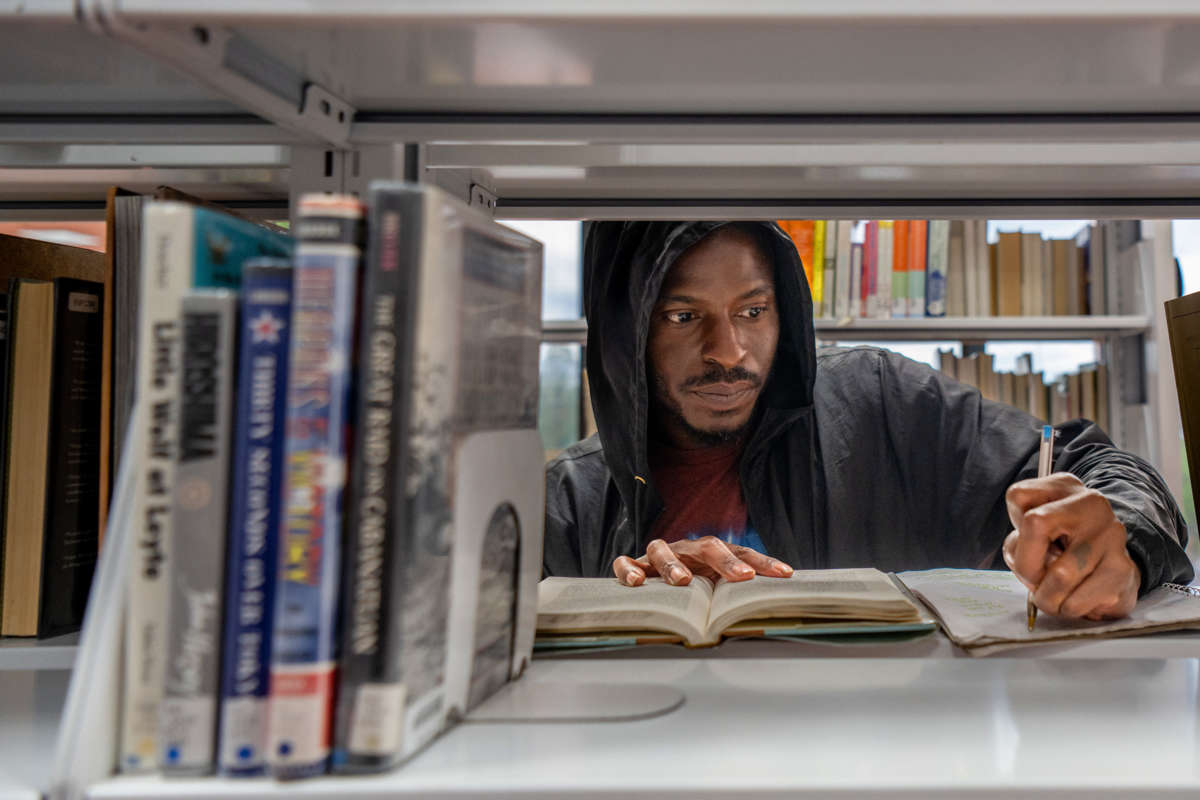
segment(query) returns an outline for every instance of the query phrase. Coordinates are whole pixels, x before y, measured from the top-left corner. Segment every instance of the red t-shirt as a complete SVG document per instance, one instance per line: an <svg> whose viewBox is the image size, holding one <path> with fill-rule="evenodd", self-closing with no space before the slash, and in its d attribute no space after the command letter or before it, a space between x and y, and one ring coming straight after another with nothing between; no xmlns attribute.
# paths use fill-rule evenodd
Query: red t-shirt
<svg viewBox="0 0 1200 800"><path fill-rule="evenodd" d="M656 487L664 502L664 510L655 523L650 536L670 542L712 535L725 541L752 546L745 538L747 523L747 509L742 495L739 477L741 442L702 449L680 450L658 443L651 445L650 462Z"/></svg>

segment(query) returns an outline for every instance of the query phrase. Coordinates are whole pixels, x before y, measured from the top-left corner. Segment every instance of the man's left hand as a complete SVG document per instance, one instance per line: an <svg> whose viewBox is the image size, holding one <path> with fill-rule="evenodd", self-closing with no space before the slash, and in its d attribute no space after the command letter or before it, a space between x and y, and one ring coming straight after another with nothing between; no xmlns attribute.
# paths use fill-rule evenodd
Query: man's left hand
<svg viewBox="0 0 1200 800"><path fill-rule="evenodd" d="M1033 593L1034 603L1044 612L1068 618L1111 619L1127 616L1136 604L1141 575L1126 549L1126 530L1114 514L1108 500L1098 491L1088 488L1071 473L1057 473L1046 477L1030 479L1013 484L1005 495L1013 530L1003 544L1003 557L1012 571Z"/></svg>

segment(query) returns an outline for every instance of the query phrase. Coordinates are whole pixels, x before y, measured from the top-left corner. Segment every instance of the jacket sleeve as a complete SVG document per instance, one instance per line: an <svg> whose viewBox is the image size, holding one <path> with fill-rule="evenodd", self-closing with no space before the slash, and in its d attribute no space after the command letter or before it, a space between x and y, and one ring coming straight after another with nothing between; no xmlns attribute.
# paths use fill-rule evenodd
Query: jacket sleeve
<svg viewBox="0 0 1200 800"><path fill-rule="evenodd" d="M991 555L994 566L1004 567L998 546L1011 528L1004 497L1008 484L1036 476L1040 421L1008 405L982 398L978 391L925 366L889 352L881 376L893 401L884 405L885 413L901 415L891 424L900 425L904 419L937 419L939 430L932 451L938 455L940 472L961 476L943 507L945 523L953 529L979 529ZM1187 583L1194 573L1184 549L1187 539L1186 523L1163 480L1146 461L1116 447L1095 422L1076 420L1056 426L1054 470L1074 473L1087 487L1098 490L1108 499L1116 517L1126 527L1128 552L1141 571L1140 595L1166 581Z"/></svg>
<svg viewBox="0 0 1200 800"><path fill-rule="evenodd" d="M1142 573L1139 597L1164 582L1189 583L1193 577L1193 567L1184 549L1187 541L1187 528L1180 511L1160 475L1146 462L1134 454L1118 449L1096 424L1086 420L1076 420L1056 427L1055 470L1074 473L1088 487L1100 491L1108 500L1115 515L1125 528L1127 551ZM1020 478L1036 476L1035 463L1023 469Z"/></svg>
<svg viewBox="0 0 1200 800"><path fill-rule="evenodd" d="M556 461L547 466L545 475L546 481L546 505L544 522L543 577L553 576L576 577L582 574L579 544L579 528L572 500L569 476L564 474L562 462Z"/></svg>

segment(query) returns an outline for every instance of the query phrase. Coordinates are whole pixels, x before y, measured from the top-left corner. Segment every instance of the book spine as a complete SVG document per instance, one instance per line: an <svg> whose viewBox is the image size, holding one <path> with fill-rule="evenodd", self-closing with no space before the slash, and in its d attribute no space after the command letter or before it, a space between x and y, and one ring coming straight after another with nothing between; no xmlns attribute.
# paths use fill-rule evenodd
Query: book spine
<svg viewBox="0 0 1200 800"><path fill-rule="evenodd" d="M822 311L824 317L834 317L838 287L836 281L836 257L839 241L838 237L839 221L826 221L824 256L824 282L822 292Z"/></svg>
<svg viewBox="0 0 1200 800"><path fill-rule="evenodd" d="M928 233L926 280L925 292L926 300L925 312L930 317L945 317L947 312L948 267L950 220L933 220L929 222ZM958 242L961 248L961 237Z"/></svg>
<svg viewBox="0 0 1200 800"><path fill-rule="evenodd" d="M872 220L867 223L863 254L862 303L863 316L869 318L876 318L878 314L877 306L878 302L877 281L879 221Z"/></svg>
<svg viewBox="0 0 1200 800"><path fill-rule="evenodd" d="M925 220L911 221L909 239L907 316L924 318L926 310L926 280L928 261L928 234L929 222Z"/></svg>
<svg viewBox="0 0 1200 800"><path fill-rule="evenodd" d="M5 536L7 470L9 413L9 332L12 294L6 291L0 294L0 620L3 620L3 601Z"/></svg>
<svg viewBox="0 0 1200 800"><path fill-rule="evenodd" d="M849 315L853 318L863 317L863 309L864 305L862 297L863 274L864 266L863 261L864 245L860 243L855 243L851 245L850 262L850 290Z"/></svg>
<svg viewBox="0 0 1200 800"><path fill-rule="evenodd" d="M893 293L892 282L894 262L894 225L892 220L880 220L879 225L878 236L876 274L876 317L881 318L890 318L891 314Z"/></svg>
<svg viewBox="0 0 1200 800"><path fill-rule="evenodd" d="M79 629L81 624L98 555L100 507L101 394L104 287L102 283L61 278L55 281L54 355L52 365L50 460L47 477L46 522L42 568L42 605L37 635L45 637Z"/></svg>
<svg viewBox="0 0 1200 800"><path fill-rule="evenodd" d="M856 294L854 290L857 283L851 279L852 254L851 235L854 224L852 220L838 220L837 225L835 264L835 303L833 312L834 318L841 319L851 314L851 307Z"/></svg>
<svg viewBox="0 0 1200 800"><path fill-rule="evenodd" d="M136 396L145 408L144 448L135 482L132 518L136 527L126 620L124 702L119 768L130 773L155 768L159 717L165 675L167 606L167 569L169 565L169 530L175 462L175 406L179 384L179 302L191 281L194 231L192 210L182 204L149 204L145 209L142 265L141 315Z"/></svg>
<svg viewBox="0 0 1200 800"><path fill-rule="evenodd" d="M333 695L336 678L337 589L339 566L343 492L346 481L347 433L352 421L352 364L361 251L360 244L363 210L356 198L342 195L309 195L301 198L298 227L299 244L295 258L293 309L288 386L281 554L276 596L269 710L269 761L273 774L286 779L325 773L329 762Z"/></svg>
<svg viewBox="0 0 1200 800"><path fill-rule="evenodd" d="M813 227L812 250L813 276L812 288L814 315L819 318L825 316L824 309L824 256L826 232L826 220L816 220L811 223Z"/></svg>
<svg viewBox="0 0 1200 800"><path fill-rule="evenodd" d="M891 286L892 298L890 308L892 317L905 318L908 314L908 285L910 250L910 242L912 222L907 220L897 220L892 225L893 243L892 282Z"/></svg>
<svg viewBox="0 0 1200 800"><path fill-rule="evenodd" d="M994 264L996 248L987 242L987 220L972 220L968 223L973 226L974 231L973 242L976 252L974 261L976 314L980 316L995 316L995 308L993 288L995 275Z"/></svg>
<svg viewBox="0 0 1200 800"><path fill-rule="evenodd" d="M232 415L233 380L238 296L234 291L195 289L186 292L181 302L182 347L176 485L171 528L170 595L167 630L168 655L161 720L161 761L164 772L178 774L204 774L213 771L215 753L223 589Z"/></svg>
<svg viewBox="0 0 1200 800"><path fill-rule="evenodd" d="M218 768L223 774L240 776L266 773L267 715L272 626L277 568L287 384L287 370L292 300L292 269L290 261L265 259L248 262L245 267L240 332L228 552L226 563L226 612L224 626Z"/></svg>
<svg viewBox="0 0 1200 800"><path fill-rule="evenodd" d="M405 587L399 579L409 565L401 560L406 528L399 520L404 510L398 488L405 485L403 466L408 462L406 428L409 416L411 376L411 325L417 278L420 236L420 204L409 204L404 194L380 188L373 191L359 336L364 353L358 397L358 418L348 510L342 604L344 619L333 767L340 772L382 771L398 762L408 738L404 734L407 700L401 662L401 641L392 618Z"/></svg>

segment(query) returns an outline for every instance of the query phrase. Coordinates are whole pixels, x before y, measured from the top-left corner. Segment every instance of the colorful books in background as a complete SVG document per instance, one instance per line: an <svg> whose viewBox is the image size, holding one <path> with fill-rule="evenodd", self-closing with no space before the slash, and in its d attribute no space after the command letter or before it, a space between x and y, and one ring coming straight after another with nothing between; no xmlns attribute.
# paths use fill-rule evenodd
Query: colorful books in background
<svg viewBox="0 0 1200 800"><path fill-rule="evenodd" d="M336 682L338 587L343 504L348 468L348 434L354 421L353 371L364 209L359 199L346 195L305 195L299 200L294 268L292 334L289 367L284 475L281 568L276 590L269 712L269 764L279 778L299 778L326 772L331 751L333 699Z"/></svg>
<svg viewBox="0 0 1200 800"><path fill-rule="evenodd" d="M224 635L222 641L221 702L218 768L223 775L265 775L267 764L267 711L281 516L283 459L292 299L292 265L288 259L254 259L244 265L237 368L238 372L234 419L232 481L230 500L228 550L226 562Z"/></svg>
<svg viewBox="0 0 1200 800"><path fill-rule="evenodd" d="M82 621L98 551L100 503L102 366L104 287L100 282L63 278L47 281L15 277L9 283L11 337L6 416L5 516L3 522L3 606L0 633L7 636L49 636L78 629Z"/></svg>
<svg viewBox="0 0 1200 800"><path fill-rule="evenodd" d="M191 289L184 294L180 306L182 346L176 484L172 514L168 588L170 592L166 635L168 651L161 722L161 761L164 772L179 774L207 774L213 770L217 727L226 537L220 534L227 520L238 296L228 289Z"/></svg>
<svg viewBox="0 0 1200 800"><path fill-rule="evenodd" d="M239 288L243 262L259 256L290 257L291 237L214 210L177 202L154 202L146 204L142 230L139 347L136 396L145 409L145 430L133 432L142 446L132 500L135 546L130 549L132 559L126 621L125 682L119 764L122 771L144 771L156 767L165 666L172 507L174 503L180 381L180 304L185 293L194 288Z"/></svg>

